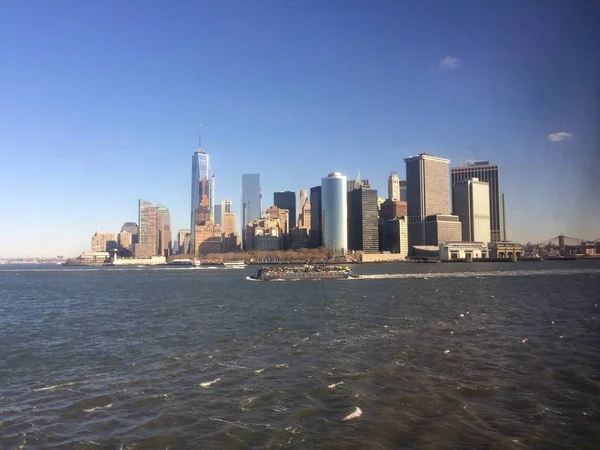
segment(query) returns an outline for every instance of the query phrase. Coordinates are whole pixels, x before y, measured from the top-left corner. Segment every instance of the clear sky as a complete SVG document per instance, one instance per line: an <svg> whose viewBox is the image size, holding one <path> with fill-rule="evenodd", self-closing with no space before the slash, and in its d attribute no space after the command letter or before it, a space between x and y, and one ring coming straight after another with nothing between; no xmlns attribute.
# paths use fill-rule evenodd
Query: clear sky
<svg viewBox="0 0 600 450"><path fill-rule="evenodd" d="M0 227L0 257L75 255L90 248L91 235L97 230L118 232L124 221L137 221L138 198L166 205L171 211L174 230L189 227L191 160L197 145L198 123L202 123L203 147L211 156L216 179L216 201L229 197L239 213L242 173L261 173L265 208L272 203L272 191L308 189L334 169L354 177L358 169L385 198L389 171L405 174L403 158L425 151L453 160L484 159L500 165L501 182L506 198L508 238L522 242L547 240L561 233L593 240L600 237L600 1L399 1L330 0L326 1L90 1L0 0L0 193L2 204Z"/></svg>

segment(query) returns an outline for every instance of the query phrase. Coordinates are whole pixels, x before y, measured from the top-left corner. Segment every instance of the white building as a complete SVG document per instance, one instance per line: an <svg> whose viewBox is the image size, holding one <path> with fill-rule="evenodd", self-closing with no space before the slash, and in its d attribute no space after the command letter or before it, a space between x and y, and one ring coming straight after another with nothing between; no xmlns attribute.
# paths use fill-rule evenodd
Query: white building
<svg viewBox="0 0 600 450"><path fill-rule="evenodd" d="M475 259L489 258L489 251L488 244L483 242L444 242L439 245L440 261L464 260L469 261Z"/></svg>
<svg viewBox="0 0 600 450"><path fill-rule="evenodd" d="M462 226L462 240L466 242L483 242L487 243L491 242L490 202L489 183L481 181L477 178L472 178L457 183L453 187L453 204L454 214L459 216Z"/></svg>
<svg viewBox="0 0 600 450"><path fill-rule="evenodd" d="M345 254L348 249L347 219L348 215L347 202L347 178L339 172L334 172L329 174L327 178L322 178L322 183L321 188L322 192L321 205L322 209L323 237L324 246L335 255L340 254Z"/></svg>
<svg viewBox="0 0 600 450"><path fill-rule="evenodd" d="M398 176L396 172L392 172L388 179L388 199L393 200L400 200L400 181Z"/></svg>

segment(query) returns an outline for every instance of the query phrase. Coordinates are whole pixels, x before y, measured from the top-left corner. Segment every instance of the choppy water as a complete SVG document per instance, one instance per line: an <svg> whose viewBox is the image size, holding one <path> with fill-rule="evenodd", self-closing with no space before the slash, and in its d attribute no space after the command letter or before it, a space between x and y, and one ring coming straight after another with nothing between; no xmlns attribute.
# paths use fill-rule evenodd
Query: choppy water
<svg viewBox="0 0 600 450"><path fill-rule="evenodd" d="M0 448L169 449L327 448L332 449L445 448L599 448L600 423L600 264L591 262L546 262L509 264L419 264L359 266L356 271L367 276L360 280L263 283L244 279L255 270L126 269L0 266Z"/></svg>

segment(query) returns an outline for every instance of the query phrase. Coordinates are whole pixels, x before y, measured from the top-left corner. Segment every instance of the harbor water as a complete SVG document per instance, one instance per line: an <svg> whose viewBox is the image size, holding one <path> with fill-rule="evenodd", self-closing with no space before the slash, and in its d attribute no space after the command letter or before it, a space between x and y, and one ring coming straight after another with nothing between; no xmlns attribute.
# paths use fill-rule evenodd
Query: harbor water
<svg viewBox="0 0 600 450"><path fill-rule="evenodd" d="M564 262L361 265L352 267L360 279L265 282L248 280L258 267L239 269L61 267L57 266L0 266L0 449L309 449L487 448L498 449L547 448L598 448L600 436L600 262Z"/></svg>

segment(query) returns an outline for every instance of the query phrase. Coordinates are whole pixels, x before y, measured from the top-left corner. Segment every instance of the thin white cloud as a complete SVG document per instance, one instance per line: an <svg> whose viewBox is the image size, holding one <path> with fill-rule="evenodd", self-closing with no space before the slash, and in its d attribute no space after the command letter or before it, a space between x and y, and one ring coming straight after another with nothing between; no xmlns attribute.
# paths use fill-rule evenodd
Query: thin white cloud
<svg viewBox="0 0 600 450"><path fill-rule="evenodd" d="M461 66L461 61L457 58L456 58L448 56L441 60L439 64L439 68L443 70L453 70Z"/></svg>
<svg viewBox="0 0 600 450"><path fill-rule="evenodd" d="M560 141L571 138L573 135L572 133L564 132L558 132L556 133L552 133L547 136L548 140L552 141L553 142Z"/></svg>

